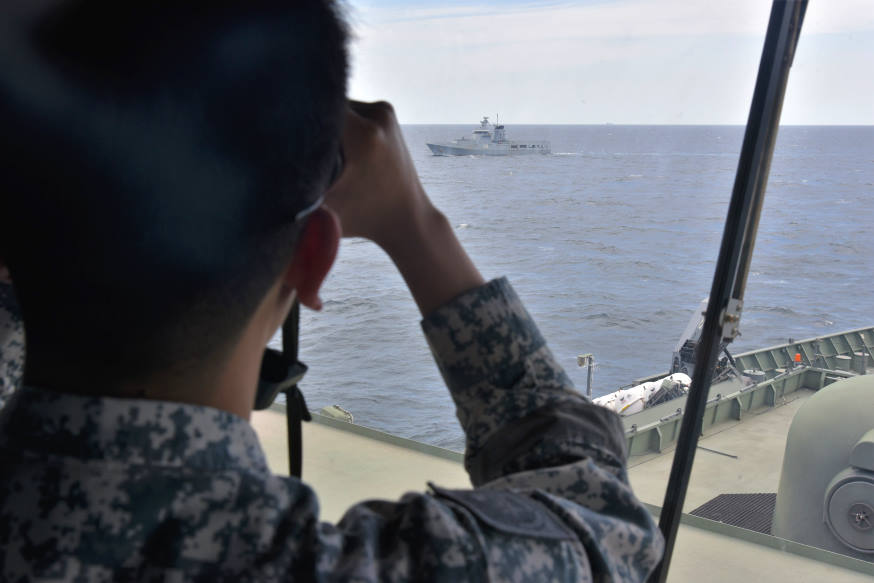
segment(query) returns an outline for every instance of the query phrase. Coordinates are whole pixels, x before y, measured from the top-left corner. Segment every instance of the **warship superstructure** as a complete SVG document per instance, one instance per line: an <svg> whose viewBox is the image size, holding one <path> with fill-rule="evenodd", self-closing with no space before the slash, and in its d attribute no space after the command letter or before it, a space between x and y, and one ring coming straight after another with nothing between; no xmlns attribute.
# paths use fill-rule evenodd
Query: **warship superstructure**
<svg viewBox="0 0 874 583"><path fill-rule="evenodd" d="M535 141L521 142L506 139L505 125L499 123L491 124L488 117L484 116L480 122L480 126L472 131L469 137L465 136L448 142L425 143L434 155L443 156L487 155L492 156L547 154L551 153L550 141Z"/></svg>

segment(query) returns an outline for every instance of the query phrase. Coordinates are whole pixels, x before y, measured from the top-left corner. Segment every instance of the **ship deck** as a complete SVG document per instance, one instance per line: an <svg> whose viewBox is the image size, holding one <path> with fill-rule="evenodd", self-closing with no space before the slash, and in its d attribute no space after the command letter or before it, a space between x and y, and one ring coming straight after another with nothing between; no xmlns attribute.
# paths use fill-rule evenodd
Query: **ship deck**
<svg viewBox="0 0 874 583"><path fill-rule="evenodd" d="M316 415L315 422L304 424L304 480L314 487L320 498L323 520L337 521L349 506L365 499L396 499L406 491L423 491L428 480L445 487L470 487L460 454ZM867 582L874 573L874 564L758 533L687 515L681 525L668 579L675 582L696 581L822 581ZM741 422L723 424L700 440L684 513L723 493L776 492L788 427L795 412L814 391L800 390L778 406L747 417ZM657 513L662 500L672 459L673 450L631 457L629 475L637 495ZM274 473L288 474L285 418L278 404L270 410L253 414L252 422L261 439Z"/></svg>

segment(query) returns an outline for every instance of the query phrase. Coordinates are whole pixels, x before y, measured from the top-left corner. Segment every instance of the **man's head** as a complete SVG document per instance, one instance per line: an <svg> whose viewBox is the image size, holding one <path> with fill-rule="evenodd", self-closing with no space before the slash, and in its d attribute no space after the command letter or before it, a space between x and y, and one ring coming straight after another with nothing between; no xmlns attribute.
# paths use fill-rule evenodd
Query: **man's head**
<svg viewBox="0 0 874 583"><path fill-rule="evenodd" d="M143 379L220 358L241 334L259 303L289 264L300 231L293 218L323 193L336 162L344 113L346 73L345 30L332 4L322 0L222 1L217 2L81 0L60 3L26 29L3 35L0 61L0 182L4 190L0 207L0 255L9 265L22 308L29 349L26 378L39 366L69 367L74 374L89 371L97 385L108 386L121 379Z"/></svg>

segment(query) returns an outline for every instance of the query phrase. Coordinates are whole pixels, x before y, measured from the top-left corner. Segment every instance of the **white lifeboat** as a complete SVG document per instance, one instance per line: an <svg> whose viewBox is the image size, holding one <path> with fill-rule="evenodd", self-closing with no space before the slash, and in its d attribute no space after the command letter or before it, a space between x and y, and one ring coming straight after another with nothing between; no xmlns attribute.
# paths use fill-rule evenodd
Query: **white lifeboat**
<svg viewBox="0 0 874 583"><path fill-rule="evenodd" d="M640 412L649 405L653 398L664 389L676 392L680 391L687 393L691 384L691 378L683 373L675 373L658 380L646 382L626 389L621 389L609 394L593 399L593 402L612 410L622 415L629 415Z"/></svg>

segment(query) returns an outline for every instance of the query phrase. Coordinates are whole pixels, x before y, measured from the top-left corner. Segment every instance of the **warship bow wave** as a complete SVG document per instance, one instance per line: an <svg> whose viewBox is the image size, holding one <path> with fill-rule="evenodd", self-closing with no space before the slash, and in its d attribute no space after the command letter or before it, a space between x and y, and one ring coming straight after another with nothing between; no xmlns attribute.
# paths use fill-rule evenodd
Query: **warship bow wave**
<svg viewBox="0 0 874 583"><path fill-rule="evenodd" d="M506 139L505 128L503 124L491 124L488 117L483 117L478 128L472 131L470 136L465 136L448 142L434 143L425 143L434 155L443 156L485 155L496 156L540 154L549 154L551 150L549 141L518 142Z"/></svg>

